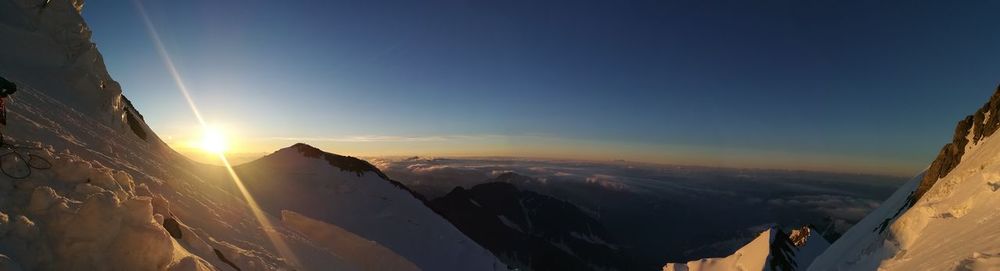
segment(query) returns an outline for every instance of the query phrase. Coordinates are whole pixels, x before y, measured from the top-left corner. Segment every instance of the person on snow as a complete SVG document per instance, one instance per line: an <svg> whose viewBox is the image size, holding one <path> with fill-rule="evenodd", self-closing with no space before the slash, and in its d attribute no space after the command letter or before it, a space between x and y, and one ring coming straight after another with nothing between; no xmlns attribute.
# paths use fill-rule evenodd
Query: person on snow
<svg viewBox="0 0 1000 271"><path fill-rule="evenodd" d="M10 95L17 91L17 87L14 83L9 81L2 77L0 77L0 145L6 144L4 140L4 134L7 123L6 120L6 111L4 99L5 98Z"/></svg>

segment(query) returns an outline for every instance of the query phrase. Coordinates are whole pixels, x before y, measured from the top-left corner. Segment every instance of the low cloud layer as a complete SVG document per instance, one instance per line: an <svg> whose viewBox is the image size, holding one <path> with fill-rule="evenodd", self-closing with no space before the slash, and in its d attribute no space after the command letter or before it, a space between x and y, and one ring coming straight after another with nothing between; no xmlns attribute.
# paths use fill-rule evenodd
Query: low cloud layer
<svg viewBox="0 0 1000 271"><path fill-rule="evenodd" d="M659 255L698 258L715 255L727 250L728 244L735 244L755 235L758 225L798 226L812 224L835 234L842 233L876 207L905 180L901 178L876 176L792 171L758 170L668 166L623 162L594 162L506 159L410 158L369 158L373 163L388 175L430 198L440 197L458 186L468 187L494 180L506 173L515 173L521 177L499 179L513 183L518 187L571 202L592 214L621 237L630 246Z"/></svg>

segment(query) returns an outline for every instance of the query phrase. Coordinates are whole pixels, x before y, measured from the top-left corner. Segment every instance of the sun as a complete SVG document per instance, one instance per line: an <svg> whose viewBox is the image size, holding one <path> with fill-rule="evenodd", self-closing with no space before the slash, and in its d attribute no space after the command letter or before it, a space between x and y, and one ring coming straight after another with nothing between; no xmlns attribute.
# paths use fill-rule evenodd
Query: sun
<svg viewBox="0 0 1000 271"><path fill-rule="evenodd" d="M220 131L216 129L207 128L205 129L200 147L205 151L210 153L217 154L221 154L228 150L228 142L224 134Z"/></svg>

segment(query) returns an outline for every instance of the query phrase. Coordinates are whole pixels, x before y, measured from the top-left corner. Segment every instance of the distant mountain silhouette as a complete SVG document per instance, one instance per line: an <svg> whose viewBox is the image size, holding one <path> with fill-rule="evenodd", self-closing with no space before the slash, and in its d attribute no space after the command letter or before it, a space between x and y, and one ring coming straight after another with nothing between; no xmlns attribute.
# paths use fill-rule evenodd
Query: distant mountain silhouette
<svg viewBox="0 0 1000 271"><path fill-rule="evenodd" d="M514 173L505 173L483 184L476 185L469 189L457 187L445 196L432 200L429 205L464 233L515 267L533 270L635 270L632 262L600 223L573 204L534 192L517 189L516 183L530 182L532 178Z"/></svg>

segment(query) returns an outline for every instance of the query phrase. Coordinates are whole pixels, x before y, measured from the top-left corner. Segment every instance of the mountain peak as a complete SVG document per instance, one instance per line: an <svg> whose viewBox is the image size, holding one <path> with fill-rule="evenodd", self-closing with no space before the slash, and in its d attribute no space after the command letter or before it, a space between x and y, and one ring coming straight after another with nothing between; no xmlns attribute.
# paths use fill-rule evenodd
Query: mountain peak
<svg viewBox="0 0 1000 271"><path fill-rule="evenodd" d="M288 147L278 150L275 154L293 151L305 157L323 159L330 165L344 171L349 171L355 173L359 176L369 172L373 173L384 179L388 179L388 177L376 167L367 161L351 156L347 156L326 152L320 149L304 143L296 143Z"/></svg>
<svg viewBox="0 0 1000 271"><path fill-rule="evenodd" d="M320 149L304 143L296 143L288 147L283 148L268 156L261 160L269 158L276 159L289 154L298 155L308 158L320 159L325 160L329 165L344 171L354 172L359 177L370 172L375 174L382 179L387 181L396 187L405 190L415 198L426 204L427 200L424 196L416 192L399 182L391 179L379 169L367 161L359 158L326 152Z"/></svg>

